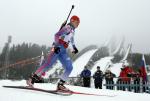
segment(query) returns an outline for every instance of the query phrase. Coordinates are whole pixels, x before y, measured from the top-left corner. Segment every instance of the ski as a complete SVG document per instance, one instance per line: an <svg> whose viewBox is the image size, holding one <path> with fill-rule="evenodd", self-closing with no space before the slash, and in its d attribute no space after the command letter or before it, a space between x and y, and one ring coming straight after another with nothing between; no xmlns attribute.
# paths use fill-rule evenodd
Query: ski
<svg viewBox="0 0 150 101"><path fill-rule="evenodd" d="M72 93L67 93L67 91L63 91L53 90L46 90L38 88L33 88L25 86L4 86L2 87L9 88L21 89L28 90L37 91L42 92L54 94L66 96L72 95Z"/></svg>
<svg viewBox="0 0 150 101"><path fill-rule="evenodd" d="M100 96L113 97L117 96L115 95L110 95L98 94L86 93L78 92L70 90L66 91L56 90L46 90L38 88L31 88L24 86L4 86L2 87L8 88L12 88L21 89L30 90L42 92L54 94L60 95L67 96L74 94L81 95L87 95Z"/></svg>
<svg viewBox="0 0 150 101"><path fill-rule="evenodd" d="M115 97L117 95L110 95L98 94L86 93L79 92L73 91L70 92L73 94L86 95L101 96L111 97Z"/></svg>

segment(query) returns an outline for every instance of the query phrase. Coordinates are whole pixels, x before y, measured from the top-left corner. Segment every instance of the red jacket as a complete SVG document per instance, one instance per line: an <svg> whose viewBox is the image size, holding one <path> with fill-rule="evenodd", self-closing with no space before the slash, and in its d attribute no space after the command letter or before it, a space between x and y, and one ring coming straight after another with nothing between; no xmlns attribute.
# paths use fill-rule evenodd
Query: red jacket
<svg viewBox="0 0 150 101"><path fill-rule="evenodd" d="M132 74L134 72L133 69L132 69L129 67L125 67L125 69L124 67L120 73L120 76L118 77L120 77L122 81L130 81L132 79L128 77L128 74Z"/></svg>

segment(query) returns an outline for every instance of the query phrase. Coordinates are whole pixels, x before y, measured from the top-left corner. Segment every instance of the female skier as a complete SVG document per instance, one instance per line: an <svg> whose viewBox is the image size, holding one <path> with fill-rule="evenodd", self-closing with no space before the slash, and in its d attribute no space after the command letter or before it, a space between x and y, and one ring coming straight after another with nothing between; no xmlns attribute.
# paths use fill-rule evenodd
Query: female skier
<svg viewBox="0 0 150 101"><path fill-rule="evenodd" d="M78 50L75 45L74 40L74 34L75 30L78 26L80 22L80 21L79 17L74 15L70 18L70 22L66 25L62 27L61 28L55 35L55 40L53 44L52 48L48 57L44 64L39 67L35 72L35 73L31 75L27 81L27 85L31 87L33 87L34 83L39 80L40 80L42 73L43 73L51 68L54 63L55 63L57 59L62 63L64 69L65 69L64 73L61 77L57 85L57 90L63 90L67 89L64 85L70 74L73 68L71 59L70 58L67 52L67 47L68 49L69 44L71 44L73 51L71 52L75 54L78 53Z"/></svg>

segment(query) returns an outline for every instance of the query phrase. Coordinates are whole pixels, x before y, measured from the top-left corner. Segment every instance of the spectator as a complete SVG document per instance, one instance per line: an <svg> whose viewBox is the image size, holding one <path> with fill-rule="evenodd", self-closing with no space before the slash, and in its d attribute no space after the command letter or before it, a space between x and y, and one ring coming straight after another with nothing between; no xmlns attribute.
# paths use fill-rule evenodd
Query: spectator
<svg viewBox="0 0 150 101"><path fill-rule="evenodd" d="M100 66L97 66L97 70L94 74L93 76L94 80L95 88L98 89L102 89L102 83L103 77L103 73L100 69Z"/></svg>
<svg viewBox="0 0 150 101"><path fill-rule="evenodd" d="M121 70L119 78L120 78L119 81L120 84L124 86L121 86L121 90L125 91L127 87L128 91L131 91L131 85L130 87L131 81L131 77L134 72L132 68L128 66L123 65L123 69L122 67Z"/></svg>
<svg viewBox="0 0 150 101"><path fill-rule="evenodd" d="M135 94L136 93L140 92L140 76L139 72L136 72L136 73L133 78L134 88L133 86L134 89Z"/></svg>
<svg viewBox="0 0 150 101"><path fill-rule="evenodd" d="M91 71L86 67L88 66L85 66L83 71L82 71L80 76L83 78L83 86L86 87L90 87L90 83Z"/></svg>
<svg viewBox="0 0 150 101"><path fill-rule="evenodd" d="M106 82L106 89L113 89L114 88L113 84L114 84L113 78L117 76L110 71L111 70L106 70L105 74L104 74Z"/></svg>

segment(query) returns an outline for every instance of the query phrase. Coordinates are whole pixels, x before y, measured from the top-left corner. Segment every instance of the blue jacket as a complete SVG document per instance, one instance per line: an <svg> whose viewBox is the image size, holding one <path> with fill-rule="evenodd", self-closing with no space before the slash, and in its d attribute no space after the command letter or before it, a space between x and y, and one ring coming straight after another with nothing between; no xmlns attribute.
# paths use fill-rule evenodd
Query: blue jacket
<svg viewBox="0 0 150 101"><path fill-rule="evenodd" d="M90 77L91 75L91 71L87 69L84 69L81 73L81 75L79 76L84 77Z"/></svg>

